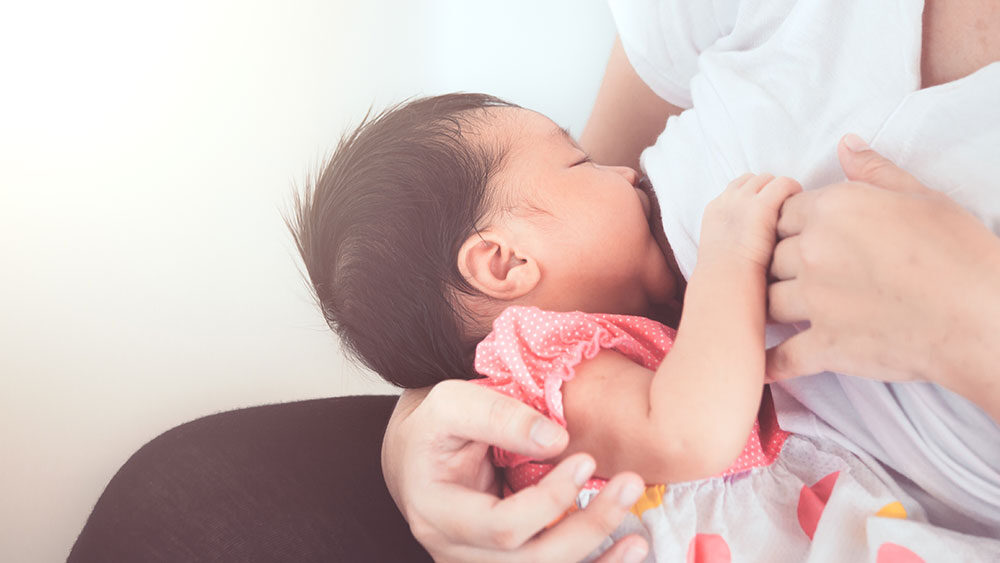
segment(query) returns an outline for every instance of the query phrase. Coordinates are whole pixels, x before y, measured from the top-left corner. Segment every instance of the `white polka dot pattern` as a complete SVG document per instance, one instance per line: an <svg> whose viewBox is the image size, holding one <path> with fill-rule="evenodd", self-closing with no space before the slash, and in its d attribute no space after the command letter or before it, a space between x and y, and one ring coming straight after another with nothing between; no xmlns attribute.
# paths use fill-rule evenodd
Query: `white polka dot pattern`
<svg viewBox="0 0 1000 563"><path fill-rule="evenodd" d="M635 316L544 311L535 307L512 306L506 309L493 323L493 330L476 348L475 371L487 377L477 382L525 402L565 428L566 424L563 412L561 385L573 378L575 366L586 359L591 359L604 349L613 349L648 369L655 370L672 346L677 331L648 318ZM769 464L777 454L787 434L779 430L775 423L763 444L757 422L742 455L723 475ZM531 458L493 447L494 464L507 468L507 484L515 491L535 483L551 469L553 465L534 462ZM605 481L594 479L586 485L590 488L600 488Z"/></svg>

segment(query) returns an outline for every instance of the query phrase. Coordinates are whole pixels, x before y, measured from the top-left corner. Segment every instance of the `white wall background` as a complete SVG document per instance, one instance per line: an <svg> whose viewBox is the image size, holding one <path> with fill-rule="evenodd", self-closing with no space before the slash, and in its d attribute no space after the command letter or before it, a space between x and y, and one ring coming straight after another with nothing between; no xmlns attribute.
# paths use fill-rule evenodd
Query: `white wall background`
<svg viewBox="0 0 1000 563"><path fill-rule="evenodd" d="M579 134L594 98L615 28L601 0L515 1L180 0L173 2L35 0L0 4L0 561L62 561L106 482L134 450L167 428L206 414L251 405L361 392L392 391L372 376L346 365L299 278L294 251L279 216L295 183L300 184L372 103L377 109L412 95L460 90L489 92L541 111Z"/></svg>

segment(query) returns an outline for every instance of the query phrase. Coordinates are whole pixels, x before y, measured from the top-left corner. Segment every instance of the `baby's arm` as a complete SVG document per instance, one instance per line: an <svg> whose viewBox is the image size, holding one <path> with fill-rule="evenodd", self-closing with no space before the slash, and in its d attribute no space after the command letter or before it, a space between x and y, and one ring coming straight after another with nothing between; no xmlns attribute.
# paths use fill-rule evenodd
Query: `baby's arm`
<svg viewBox="0 0 1000 563"><path fill-rule="evenodd" d="M775 241L775 227L781 203L802 188L789 178L746 175L735 181L705 209L698 263L688 283L684 307L674 346L654 373L609 350L577 366L575 378L564 385L563 402L571 441L566 454L583 450L595 456L598 475L612 475L624 469L638 472L648 482L674 482L707 477L725 470L743 450L759 409L765 366L764 330L765 320L766 272Z"/></svg>

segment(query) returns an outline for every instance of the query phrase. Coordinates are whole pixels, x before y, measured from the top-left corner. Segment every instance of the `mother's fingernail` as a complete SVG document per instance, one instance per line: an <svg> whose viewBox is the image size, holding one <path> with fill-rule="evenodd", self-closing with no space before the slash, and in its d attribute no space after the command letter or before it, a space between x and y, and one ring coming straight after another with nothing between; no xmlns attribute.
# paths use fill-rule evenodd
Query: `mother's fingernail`
<svg viewBox="0 0 1000 563"><path fill-rule="evenodd" d="M583 459L578 465L574 473L574 482L577 487L582 487L592 475L595 469L595 464L593 460L589 459Z"/></svg>
<svg viewBox="0 0 1000 563"><path fill-rule="evenodd" d="M862 152L870 149L870 146L862 138L857 135L852 133L849 133L843 137L843 143L848 149L854 152Z"/></svg>
<svg viewBox="0 0 1000 563"><path fill-rule="evenodd" d="M619 494L619 501L621 505L629 507L633 505L636 502L643 491L643 487L636 483L629 483L622 488Z"/></svg>
<svg viewBox="0 0 1000 563"><path fill-rule="evenodd" d="M648 550L643 546L631 546L626 551L623 558L623 563L640 563L646 557Z"/></svg>
<svg viewBox="0 0 1000 563"><path fill-rule="evenodd" d="M548 447L552 445L561 437L563 430L555 424L545 419L538 419L533 425L530 431L530 438L538 445L544 447Z"/></svg>

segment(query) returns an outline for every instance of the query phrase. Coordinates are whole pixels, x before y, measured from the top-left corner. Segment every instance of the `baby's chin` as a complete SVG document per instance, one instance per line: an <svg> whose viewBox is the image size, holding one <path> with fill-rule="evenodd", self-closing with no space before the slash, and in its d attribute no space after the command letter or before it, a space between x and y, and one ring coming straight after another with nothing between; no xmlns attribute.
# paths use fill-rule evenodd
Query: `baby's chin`
<svg viewBox="0 0 1000 563"><path fill-rule="evenodd" d="M666 244L666 239L663 233L661 213L661 209L655 191L647 176L642 176L635 187L645 194L647 200L644 204L648 203L649 211L647 214L647 222L650 229L658 243L662 241L661 248Z"/></svg>

